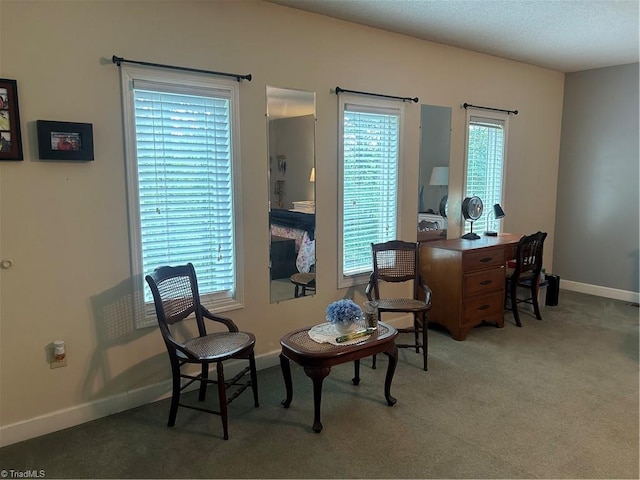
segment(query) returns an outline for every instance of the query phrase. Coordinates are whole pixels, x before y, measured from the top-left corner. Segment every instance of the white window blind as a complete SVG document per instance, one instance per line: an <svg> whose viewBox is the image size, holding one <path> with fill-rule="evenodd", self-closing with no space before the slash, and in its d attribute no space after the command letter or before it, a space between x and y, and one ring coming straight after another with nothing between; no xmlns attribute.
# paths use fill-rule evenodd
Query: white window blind
<svg viewBox="0 0 640 480"><path fill-rule="evenodd" d="M370 272L372 268L371 243L379 243L396 238L397 224L398 171L399 161L401 113L400 108L386 108L378 106L345 103L343 111L342 152L342 276L346 277Z"/></svg>
<svg viewBox="0 0 640 480"><path fill-rule="evenodd" d="M199 290L204 304L214 310L226 309L237 301L236 240L234 201L233 92L222 85L197 85L135 78L132 82L130 112L131 138L135 146L133 158L128 158L130 181L130 199L133 267L134 275L144 283L144 276L160 266L193 263L197 274ZM150 290L145 286L139 315L148 317L137 324L153 324L155 319Z"/></svg>
<svg viewBox="0 0 640 480"><path fill-rule="evenodd" d="M477 196L481 198L484 206L483 214L480 219L474 222L474 231L479 232L490 230L496 230L498 226L493 213L493 206L497 203L502 203L502 195L505 159L506 125L506 120L470 115L468 122L468 146L466 184L466 196ZM465 223L465 232L470 232L470 222Z"/></svg>

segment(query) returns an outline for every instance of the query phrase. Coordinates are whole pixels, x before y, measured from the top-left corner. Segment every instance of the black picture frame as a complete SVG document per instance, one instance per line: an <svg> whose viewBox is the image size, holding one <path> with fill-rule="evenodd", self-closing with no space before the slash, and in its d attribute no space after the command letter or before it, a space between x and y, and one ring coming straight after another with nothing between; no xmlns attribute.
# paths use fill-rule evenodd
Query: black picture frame
<svg viewBox="0 0 640 480"><path fill-rule="evenodd" d="M39 159L50 160L75 161L90 161L94 160L93 132L93 125L88 123L64 122L41 120L37 120L37 127Z"/></svg>
<svg viewBox="0 0 640 480"><path fill-rule="evenodd" d="M17 80L0 78L0 160L17 161L23 160L23 154L20 122L18 101Z"/></svg>

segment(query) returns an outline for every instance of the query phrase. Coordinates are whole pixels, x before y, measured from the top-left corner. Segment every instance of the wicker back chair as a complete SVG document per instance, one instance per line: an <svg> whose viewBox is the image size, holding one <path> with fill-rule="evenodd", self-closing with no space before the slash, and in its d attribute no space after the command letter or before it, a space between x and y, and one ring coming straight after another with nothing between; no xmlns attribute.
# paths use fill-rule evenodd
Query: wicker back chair
<svg viewBox="0 0 640 480"><path fill-rule="evenodd" d="M255 337L251 333L241 332L231 319L213 314L201 305L195 270L192 263L181 266L166 266L158 268L150 275L146 275L146 280L152 291L159 327L169 355L173 379L172 398L168 423L169 428L174 426L179 406L222 416L224 439L228 439L227 405L248 387L252 387L255 407L259 407L256 370L254 354ZM200 382L198 401L204 401L208 384L216 384L218 388L219 411L186 404L180 402L180 395L183 389L196 381ZM170 326L180 323L194 315L199 335L184 341L179 341L172 333ZM223 362L230 359L246 359L250 364L230 380L225 380L223 366ZM207 333L204 318L224 325L228 331L215 333ZM196 376L181 372L181 367L187 364L201 364L201 373ZM209 368L212 363L217 364L217 380L208 379ZM235 391L226 393L229 386ZM242 379L249 372L250 379ZM182 379L188 380L182 386Z"/></svg>
<svg viewBox="0 0 640 480"><path fill-rule="evenodd" d="M418 243L395 240L372 245L373 269L365 292L368 300L377 302L380 318L383 312L406 313L413 313L413 327L397 329L402 333L412 333L414 337L414 342L410 344L398 344L398 348L415 348L417 354L423 351L423 370L427 370L428 339L427 334L427 313L431 307L431 290L423 281L418 270ZM412 282L412 298L389 298L380 294L380 285L385 282L395 283Z"/></svg>
<svg viewBox="0 0 640 480"><path fill-rule="evenodd" d="M543 263L543 245L548 233L540 231L534 234L522 237L519 241L517 248L515 267L506 269L505 307L509 298L516 325L522 327L519 315L517 304L523 302L533 305L535 315L538 320L542 320L538 302L538 292L540 276ZM525 299L518 299L517 296L518 287L524 287L530 290L530 296Z"/></svg>

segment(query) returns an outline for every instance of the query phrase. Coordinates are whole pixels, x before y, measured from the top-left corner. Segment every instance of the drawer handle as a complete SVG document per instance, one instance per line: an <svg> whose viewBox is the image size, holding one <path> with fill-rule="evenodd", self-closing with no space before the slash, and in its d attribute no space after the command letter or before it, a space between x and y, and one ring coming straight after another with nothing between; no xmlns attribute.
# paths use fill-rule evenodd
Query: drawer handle
<svg viewBox="0 0 640 480"><path fill-rule="evenodd" d="M481 259L480 262L485 263L492 261L492 257L485 257Z"/></svg>
<svg viewBox="0 0 640 480"><path fill-rule="evenodd" d="M491 305L486 304L481 306L477 309L480 310L486 310L491 307L489 306Z"/></svg>
<svg viewBox="0 0 640 480"><path fill-rule="evenodd" d="M490 280L486 280L479 283L482 285L488 285L492 283L492 281Z"/></svg>

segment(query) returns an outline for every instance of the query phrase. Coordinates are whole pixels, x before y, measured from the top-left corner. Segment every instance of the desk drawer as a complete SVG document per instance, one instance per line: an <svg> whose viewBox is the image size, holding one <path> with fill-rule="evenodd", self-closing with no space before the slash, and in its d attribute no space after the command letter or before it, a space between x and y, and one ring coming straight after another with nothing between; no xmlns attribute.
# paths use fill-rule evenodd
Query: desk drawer
<svg viewBox="0 0 640 480"><path fill-rule="evenodd" d="M464 272L494 268L505 265L504 248L485 248L473 251L465 252L463 256L463 263L462 267Z"/></svg>
<svg viewBox="0 0 640 480"><path fill-rule="evenodd" d="M503 291L499 291L482 297L472 299L464 302L463 307L463 324L478 324L482 320L491 317L503 315L504 305Z"/></svg>
<svg viewBox="0 0 640 480"><path fill-rule="evenodd" d="M481 293L493 291L498 289L502 289L505 283L505 273L504 268L495 268L488 270L465 274L463 278L463 297L466 298Z"/></svg>

